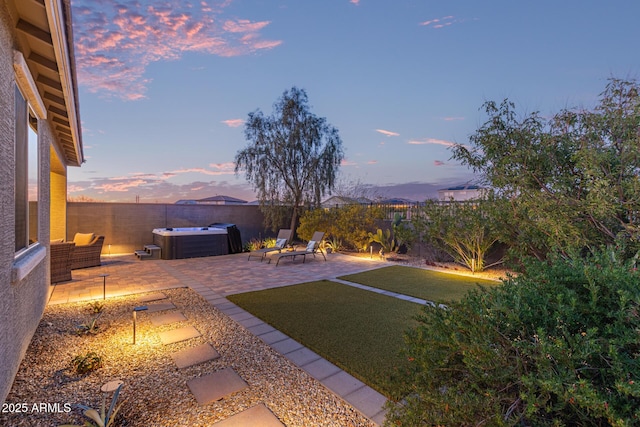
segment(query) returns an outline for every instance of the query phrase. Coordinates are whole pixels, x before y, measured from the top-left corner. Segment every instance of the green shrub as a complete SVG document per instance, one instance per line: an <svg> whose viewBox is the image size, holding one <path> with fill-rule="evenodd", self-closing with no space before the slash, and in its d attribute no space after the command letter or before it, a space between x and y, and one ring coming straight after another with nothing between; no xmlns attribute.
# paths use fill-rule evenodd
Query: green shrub
<svg viewBox="0 0 640 427"><path fill-rule="evenodd" d="M262 243L262 247L265 248L274 247L276 244L276 238L272 237L268 237L268 238L263 239Z"/></svg>
<svg viewBox="0 0 640 427"><path fill-rule="evenodd" d="M245 243L243 248L244 252L250 252L261 249L263 246L263 241L261 240L256 238L252 238L252 239Z"/></svg>
<svg viewBox="0 0 640 427"><path fill-rule="evenodd" d="M97 353L93 352L89 352L84 355L78 355L73 358L70 364L73 370L78 374L82 375L97 369L102 366L102 359Z"/></svg>
<svg viewBox="0 0 640 427"><path fill-rule="evenodd" d="M299 237L305 240L309 240L315 231L322 231L326 232L325 239L336 239L341 240L344 245L350 248L359 250L366 246L369 239L368 233L376 230L376 222L384 217L380 208L364 205L354 204L344 206L326 209L320 209L308 210L302 215L297 232Z"/></svg>
<svg viewBox="0 0 640 427"><path fill-rule="evenodd" d="M495 288L477 290L445 310L427 306L418 318L420 325L406 334L406 355L412 366L405 379L406 399L399 405L391 405L387 425L497 425L566 426L637 425L640 418L640 336L640 277L631 263L619 261L619 252L603 249L585 260L575 256L564 258L553 256L548 263L527 260L524 273Z"/></svg>

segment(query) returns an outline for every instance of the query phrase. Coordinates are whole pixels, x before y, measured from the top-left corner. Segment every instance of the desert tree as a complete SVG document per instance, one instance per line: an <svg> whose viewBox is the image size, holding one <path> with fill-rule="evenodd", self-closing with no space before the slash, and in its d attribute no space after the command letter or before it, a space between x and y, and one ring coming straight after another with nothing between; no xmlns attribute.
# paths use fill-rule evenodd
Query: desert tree
<svg viewBox="0 0 640 427"><path fill-rule="evenodd" d="M453 148L453 158L470 167L485 179L485 183L507 202L504 214L505 226L502 240L510 244L520 253L532 254L542 260L549 251L558 250L565 253L572 247L583 248L612 243L621 238L635 247L640 239L640 226L638 213L640 209L640 85L635 81L610 79L597 104L593 109L565 109L548 119L535 112L523 118L517 116L514 105L506 100L500 104L490 101L483 106L489 118L470 138L471 147L459 144Z"/></svg>
<svg viewBox="0 0 640 427"><path fill-rule="evenodd" d="M265 216L266 225L274 228L278 227L283 219L283 206L290 209L290 228L295 231L298 218L303 207L319 206L322 197L334 187L338 170L344 156L341 139L337 129L328 123L325 118L317 116L311 112L306 91L295 86L283 93L273 106L273 113L267 116L259 110L250 113L245 126L245 137L250 143L244 148L238 151L235 157L235 172L244 171L247 179L253 186L257 193L261 209Z"/></svg>

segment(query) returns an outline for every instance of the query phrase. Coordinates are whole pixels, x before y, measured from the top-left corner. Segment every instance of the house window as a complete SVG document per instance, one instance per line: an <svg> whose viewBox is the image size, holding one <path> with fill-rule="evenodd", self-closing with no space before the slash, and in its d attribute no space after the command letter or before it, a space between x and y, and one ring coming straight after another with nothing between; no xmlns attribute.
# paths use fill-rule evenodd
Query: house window
<svg viewBox="0 0 640 427"><path fill-rule="evenodd" d="M37 202L38 192L38 181L39 171L38 152L37 119L30 113L29 104L17 86L15 90L15 190L14 198L15 202L15 251L19 252L25 249L31 244L37 241L37 211L35 202L30 216L29 201Z"/></svg>
<svg viewBox="0 0 640 427"><path fill-rule="evenodd" d="M29 114L28 143L28 195L29 223L28 227L29 233L29 244L38 241L38 211L39 177L40 173L39 162L38 137L37 130L37 119L31 114Z"/></svg>

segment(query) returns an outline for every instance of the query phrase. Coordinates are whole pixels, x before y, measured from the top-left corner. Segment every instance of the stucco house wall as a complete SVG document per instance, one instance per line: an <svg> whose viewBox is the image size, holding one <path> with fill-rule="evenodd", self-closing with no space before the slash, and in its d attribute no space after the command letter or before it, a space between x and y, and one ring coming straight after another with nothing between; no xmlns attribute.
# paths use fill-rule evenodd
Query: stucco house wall
<svg viewBox="0 0 640 427"><path fill-rule="evenodd" d="M3 402L11 386L18 367L43 312L48 294L47 278L48 270L45 257L40 258L23 278L16 280L15 275L14 198L14 138L15 126L14 121L15 83L13 65L13 54L14 38L10 30L12 20L4 2L0 6L0 151L1 164L0 173L0 323L0 397ZM48 234L48 226L47 229L38 230L45 238ZM47 183L41 178L40 183L45 191ZM48 220L48 214L42 211L42 216Z"/></svg>
<svg viewBox="0 0 640 427"><path fill-rule="evenodd" d="M49 30L49 18L55 14L55 19L64 22L70 7L68 0L46 0L40 3L29 0L3 0L0 4L0 404L4 402L12 386L15 375L46 306L50 290L49 251L51 211L51 159L58 159L56 166L57 172L66 175L67 160L64 156L72 152L78 165L82 162L81 139L77 134L72 137L76 150L66 151L61 148L60 133L60 123L53 124L52 115L46 113L52 104L42 101L43 92L48 91L39 83L35 65L29 57L34 51L30 49L30 39L41 37ZM36 212L29 212L29 216L37 218L37 224L31 224L36 230L29 230L29 235L35 243L16 238L16 193L25 194L22 186L20 191L16 191L16 139L16 86L22 92L36 119L37 129L37 149L28 154L38 156L37 184L38 188L37 204L30 204ZM60 26L51 30L51 42L48 46L49 53L59 53L59 39L67 40L69 28ZM69 91L64 92L65 99L75 114L78 102L68 102L78 95L73 84L73 94L68 98ZM57 203L66 203L66 186L59 195ZM60 71L61 78L71 78L73 72ZM70 121L75 130L79 130L79 118ZM39 25L38 30L24 18L31 18ZM65 55L73 58L72 52L66 51ZM26 170L26 164L22 164L21 170ZM16 245L17 240L25 245ZM22 34L18 28L22 24Z"/></svg>

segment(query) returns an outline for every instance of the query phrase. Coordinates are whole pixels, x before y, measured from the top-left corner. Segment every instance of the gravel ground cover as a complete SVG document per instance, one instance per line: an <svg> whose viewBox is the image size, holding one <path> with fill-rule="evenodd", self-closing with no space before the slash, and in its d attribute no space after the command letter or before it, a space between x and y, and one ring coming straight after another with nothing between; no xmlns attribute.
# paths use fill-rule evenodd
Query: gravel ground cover
<svg viewBox="0 0 640 427"><path fill-rule="evenodd" d="M265 404L286 426L370 426L374 424L256 337L213 307L196 293L186 287L162 291L186 317L186 321L157 327L152 325L150 318L167 312L153 313L141 312L138 316L136 345L132 345L132 308L140 305L139 298L146 294L106 299L97 334L78 335L77 325L87 323L94 315L88 302L48 306L21 365L5 404L12 405L13 411L0 413L0 426L55 426L68 423L83 424L86 420L75 404L83 404L99 409L102 400L101 385L113 380L123 380L121 399L124 403L116 421L115 426L207 426L260 403ZM250 386L220 401L199 406L187 386L187 381L231 366ZM183 369L177 368L169 355L173 352L205 343L211 344L222 355L218 359ZM163 346L157 332L193 325L203 336L187 341ZM103 360L100 368L85 375L78 375L69 367L73 357L95 351ZM16 413L16 408L26 409Z"/></svg>

